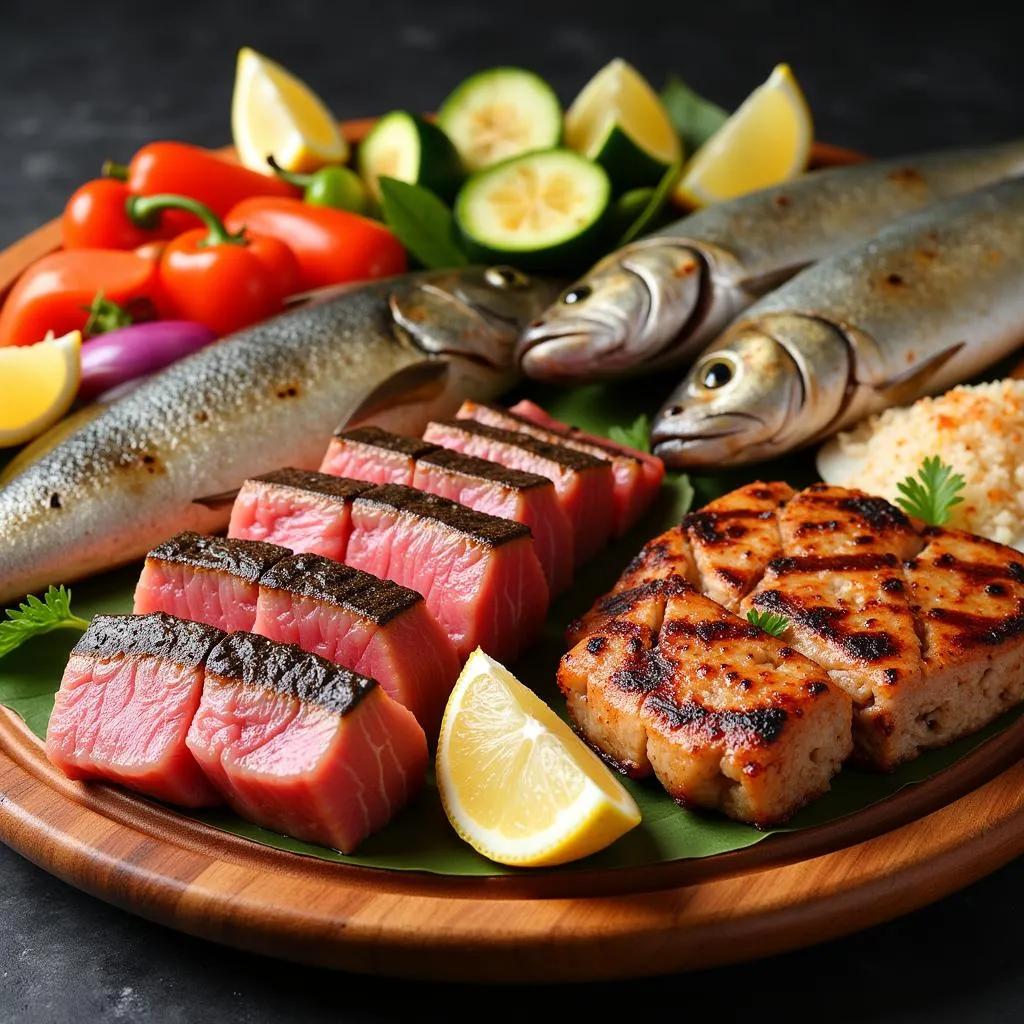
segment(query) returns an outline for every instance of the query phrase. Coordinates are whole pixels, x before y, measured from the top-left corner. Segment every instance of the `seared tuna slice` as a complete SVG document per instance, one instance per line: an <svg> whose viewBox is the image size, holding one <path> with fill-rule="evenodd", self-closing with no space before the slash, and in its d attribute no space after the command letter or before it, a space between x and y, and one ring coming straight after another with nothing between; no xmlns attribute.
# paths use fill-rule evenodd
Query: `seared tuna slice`
<svg viewBox="0 0 1024 1024"><path fill-rule="evenodd" d="M281 560L261 578L254 632L281 642L292 643L363 675L378 680L389 696L412 711L432 743L436 738L444 708L460 668L453 645L429 611L421 594L398 584L315 554L301 554Z"/></svg>
<svg viewBox="0 0 1024 1024"><path fill-rule="evenodd" d="M134 595L134 613L141 614L159 611L211 625L228 632L251 629L254 623L260 579L274 564L292 553L289 549L269 543L208 536L186 531L178 534L149 552Z"/></svg>
<svg viewBox="0 0 1024 1024"><path fill-rule="evenodd" d="M396 483L412 486L415 463L420 456L434 450L437 446L419 439L388 432L377 427L370 426L337 432L331 442L320 468L323 473L381 484Z"/></svg>
<svg viewBox="0 0 1024 1024"><path fill-rule="evenodd" d="M350 853L367 837L381 828L423 788L428 757L425 735L410 711L391 699L376 682L299 648L247 632L235 632L209 652L201 701L186 739L189 749L229 805L245 818L268 829Z"/></svg>
<svg viewBox="0 0 1024 1024"><path fill-rule="evenodd" d="M434 450L418 458L412 483L416 488L460 503L481 512L522 523L530 528L537 554L552 596L562 592L571 584L573 573L573 529L560 503L552 481L548 477L511 468L450 449L434 446Z"/></svg>
<svg viewBox="0 0 1024 1024"><path fill-rule="evenodd" d="M155 798L190 808L218 804L221 800L186 746L186 735L199 704L207 654L225 637L221 630L161 613L145 615L96 615L70 655L49 721L45 747L48 758L70 778L103 780L120 784Z"/></svg>
<svg viewBox="0 0 1024 1024"><path fill-rule="evenodd" d="M653 772L669 794L684 806L716 809L733 818L763 827L782 823L804 804L825 791L851 749L851 701L813 662L697 592L679 576L671 576L616 595L617 607L593 619L594 630L563 657L557 676L572 719L583 736L618 769L637 777Z"/></svg>
<svg viewBox="0 0 1024 1024"><path fill-rule="evenodd" d="M612 463L614 514L611 535L617 537L627 532L651 505L655 498L664 474L664 466L660 459L649 455L644 460L641 453L622 446L615 447L606 439L571 431L568 426L550 418L537 406L529 402L522 402L507 410L496 406L465 400L457 414L459 418L469 419L502 429L524 433L552 444L560 444Z"/></svg>
<svg viewBox="0 0 1024 1024"><path fill-rule="evenodd" d="M478 645L499 661L511 661L534 639L545 617L548 601L548 588L527 526L483 513L443 498L401 485L392 484L375 487L356 498L353 504L353 527L346 563L421 592L429 609L451 639L460 658L465 659Z"/></svg>
<svg viewBox="0 0 1024 1024"><path fill-rule="evenodd" d="M293 468L287 468L245 481L234 503L228 533L231 538L268 542L284 546L295 552L312 552L342 561L351 527L350 508L352 499L371 485L362 482Z"/></svg>
<svg viewBox="0 0 1024 1024"><path fill-rule="evenodd" d="M546 476L553 481L560 502L573 528L574 542L574 565L579 566L601 550L610 537L614 511L611 464L586 453L543 441L526 434L497 428L468 419L431 423L423 434L426 439L467 454L497 462L508 467Z"/></svg>

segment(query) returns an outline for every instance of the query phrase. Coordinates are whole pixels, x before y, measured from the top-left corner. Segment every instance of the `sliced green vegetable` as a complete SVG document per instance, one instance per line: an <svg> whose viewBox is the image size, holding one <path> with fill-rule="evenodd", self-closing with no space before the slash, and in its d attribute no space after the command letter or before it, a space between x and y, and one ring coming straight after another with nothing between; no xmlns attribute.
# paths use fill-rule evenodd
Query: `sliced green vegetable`
<svg viewBox="0 0 1024 1024"><path fill-rule="evenodd" d="M427 188L448 203L453 199L465 175L461 159L454 145L442 129L407 111L394 111L382 117L359 146L357 157L359 172L367 187L375 197L380 198L379 178L386 177Z"/></svg>
<svg viewBox="0 0 1024 1024"><path fill-rule="evenodd" d="M726 110L700 96L675 75L670 75L660 95L663 104L677 132L681 136L685 153L692 154L723 126L729 115Z"/></svg>
<svg viewBox="0 0 1024 1024"><path fill-rule="evenodd" d="M469 171L475 171L526 152L556 147L562 139L563 117L560 102L552 87L534 72L514 67L499 67L477 73L460 84L440 105L437 123L452 141Z"/></svg>
<svg viewBox="0 0 1024 1024"><path fill-rule="evenodd" d="M953 473L951 467L943 464L937 455L924 460L916 478L910 476L896 485L902 496L895 499L905 512L931 525L940 526L949 521L952 507L964 501L957 493L967 485L962 475Z"/></svg>
<svg viewBox="0 0 1024 1024"><path fill-rule="evenodd" d="M440 268L464 265L470 261L460 243L451 210L431 191L421 186L382 176L379 180L383 212L386 224L415 258L427 268Z"/></svg>

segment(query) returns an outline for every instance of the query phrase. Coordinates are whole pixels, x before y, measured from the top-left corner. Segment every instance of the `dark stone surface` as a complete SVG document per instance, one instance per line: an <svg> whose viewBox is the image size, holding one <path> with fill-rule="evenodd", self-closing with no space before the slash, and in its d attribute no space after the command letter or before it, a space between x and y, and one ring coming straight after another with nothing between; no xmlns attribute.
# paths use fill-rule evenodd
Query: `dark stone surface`
<svg viewBox="0 0 1024 1024"><path fill-rule="evenodd" d="M251 44L300 73L344 117L377 113L399 106L430 108L465 74L496 62L528 65L548 76L566 101L604 61L619 55L631 60L657 83L672 69L724 105L735 105L781 59L792 63L815 113L819 137L882 155L939 145L995 140L1020 131L1024 68L1017 29L1005 4L765 2L750 0L704 4L438 2L277 2L78 3L1 0L0 13L0 245L8 243L58 212L72 189L97 172L104 157L124 160L148 139L175 138L213 145L229 140L229 101L237 47ZM486 1019L503 1003L536 1017L559 1006L591 1020L616 1001L642 1014L670 1006L683 1015L714 1013L716 1019L867 1021L1018 1021L1024 1018L1024 966L1017 942L1024 873L1019 862L924 910L841 941L744 966L636 985L592 985L572 990L498 991L370 980L274 963L224 949L157 927L84 896L0 847L0 1020L21 1022L148 1021L405 1020L413 1000L422 1013Z"/></svg>

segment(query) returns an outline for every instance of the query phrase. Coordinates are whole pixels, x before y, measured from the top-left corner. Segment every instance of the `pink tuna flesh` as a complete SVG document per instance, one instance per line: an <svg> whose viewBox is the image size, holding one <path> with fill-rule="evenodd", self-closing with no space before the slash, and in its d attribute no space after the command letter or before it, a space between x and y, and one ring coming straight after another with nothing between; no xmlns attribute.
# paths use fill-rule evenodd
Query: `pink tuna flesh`
<svg viewBox="0 0 1024 1024"><path fill-rule="evenodd" d="M388 697L375 681L355 674L303 650L248 633L235 633L225 639L209 656L201 701L187 736L186 744L229 805L245 818L271 830L350 853L381 828L423 788L428 760L426 737L410 711Z"/></svg>
<svg viewBox="0 0 1024 1024"><path fill-rule="evenodd" d="M350 507L352 498L370 485L354 480L344 480L324 474L288 468L261 477L248 480L244 483L234 503L228 533L229 538L268 542L299 552L310 552L343 561L351 526Z"/></svg>
<svg viewBox="0 0 1024 1024"><path fill-rule="evenodd" d="M460 669L454 646L429 611L421 594L398 584L315 555L304 554L280 561L261 581L254 631L277 641L293 644L378 681L390 697L412 711L432 744L436 741L444 708Z"/></svg>
<svg viewBox="0 0 1024 1024"><path fill-rule="evenodd" d="M158 613L144 616L96 616L74 649L66 667L49 722L45 748L48 758L70 778L103 780L117 783L154 798L183 806L196 807L220 804L220 797L186 746L186 735L198 707L203 686L205 656L225 635L217 629Z"/></svg>
<svg viewBox="0 0 1024 1024"><path fill-rule="evenodd" d="M548 588L528 530L524 525L481 513L446 499L399 485L383 485L365 493L353 502L353 528L346 561L354 567L412 588L424 596L428 608L452 642L463 660L478 646L502 662L514 659L537 635L547 610Z"/></svg>
<svg viewBox="0 0 1024 1024"><path fill-rule="evenodd" d="M416 459L436 447L418 439L395 434L371 426L340 432L332 439L321 466L321 472L347 478L380 484L393 483L411 485Z"/></svg>

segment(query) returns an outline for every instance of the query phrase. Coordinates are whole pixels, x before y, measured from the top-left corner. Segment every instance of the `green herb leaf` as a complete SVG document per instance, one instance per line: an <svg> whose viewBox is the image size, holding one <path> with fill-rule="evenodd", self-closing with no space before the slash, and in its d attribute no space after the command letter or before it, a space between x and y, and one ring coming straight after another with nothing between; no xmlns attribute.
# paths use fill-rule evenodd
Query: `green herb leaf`
<svg viewBox="0 0 1024 1024"><path fill-rule="evenodd" d="M608 428L607 436L618 444L622 444L640 451L650 452L650 433L651 425L649 416L645 414L640 414L629 427L614 425Z"/></svg>
<svg viewBox="0 0 1024 1024"><path fill-rule="evenodd" d="M685 154L689 157L722 126L729 116L727 111L697 94L676 75L670 75L660 97L671 121L682 140Z"/></svg>
<svg viewBox="0 0 1024 1024"><path fill-rule="evenodd" d="M89 338L132 325L135 321L133 316L127 309L112 301L105 298L101 289L99 290L89 306L81 307L90 314L83 328L83 337Z"/></svg>
<svg viewBox="0 0 1024 1024"><path fill-rule="evenodd" d="M667 169L659 183L650 196L645 207L621 236L617 245L621 247L644 233L653 225L665 206L682 172L682 162L677 162Z"/></svg>
<svg viewBox="0 0 1024 1024"><path fill-rule="evenodd" d="M384 218L386 224L416 259L429 269L434 269L467 265L469 260L458 239L452 211L434 192L421 186L382 176L379 180Z"/></svg>
<svg viewBox="0 0 1024 1024"><path fill-rule="evenodd" d="M908 477L896 485L902 496L897 498L897 502L906 513L922 520L930 525L943 526L950 518L950 508L964 500L958 494L966 485L962 475L953 473L951 467L943 464L938 456L925 458L916 478Z"/></svg>
<svg viewBox="0 0 1024 1024"><path fill-rule="evenodd" d="M85 630L89 625L88 621L72 614L70 607L71 594L63 585L58 588L50 586L43 599L30 595L15 609L6 609L7 621L0 621L0 658L9 653L31 638L59 628L70 628Z"/></svg>
<svg viewBox="0 0 1024 1024"><path fill-rule="evenodd" d="M774 637L780 637L789 626L789 619L785 616L752 608L747 613L747 620L759 628L764 632Z"/></svg>

